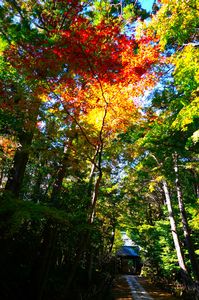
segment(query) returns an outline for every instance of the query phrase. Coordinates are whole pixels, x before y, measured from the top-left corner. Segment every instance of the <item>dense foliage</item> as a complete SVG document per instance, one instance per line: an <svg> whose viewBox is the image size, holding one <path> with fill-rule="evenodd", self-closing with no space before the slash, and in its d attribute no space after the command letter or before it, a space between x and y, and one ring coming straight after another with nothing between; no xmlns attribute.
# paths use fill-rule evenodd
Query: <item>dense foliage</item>
<svg viewBox="0 0 199 300"><path fill-rule="evenodd" d="M135 243L141 247L143 266L142 272L153 280L171 283L194 298L197 294L199 275L198 261L199 249L198 237L199 229L198 201L199 197L198 173L199 109L198 92L199 70L198 31L199 9L195 0L181 1L162 0L154 3L152 13L147 12L138 1L91 1L65 0L0 1L0 190L0 248L1 253L0 298L5 299L106 299L107 289L116 271L114 253L121 244L120 230L126 231Z"/></svg>

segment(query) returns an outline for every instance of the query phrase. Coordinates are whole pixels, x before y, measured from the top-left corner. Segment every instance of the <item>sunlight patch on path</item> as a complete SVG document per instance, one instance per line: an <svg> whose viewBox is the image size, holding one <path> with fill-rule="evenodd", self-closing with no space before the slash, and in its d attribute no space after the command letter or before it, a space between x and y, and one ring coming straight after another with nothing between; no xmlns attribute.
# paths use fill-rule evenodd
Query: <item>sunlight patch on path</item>
<svg viewBox="0 0 199 300"><path fill-rule="evenodd" d="M128 283L131 290L132 296L133 296L133 300L153 300L153 299L145 290L138 282L134 276L132 275L125 275L124 277Z"/></svg>

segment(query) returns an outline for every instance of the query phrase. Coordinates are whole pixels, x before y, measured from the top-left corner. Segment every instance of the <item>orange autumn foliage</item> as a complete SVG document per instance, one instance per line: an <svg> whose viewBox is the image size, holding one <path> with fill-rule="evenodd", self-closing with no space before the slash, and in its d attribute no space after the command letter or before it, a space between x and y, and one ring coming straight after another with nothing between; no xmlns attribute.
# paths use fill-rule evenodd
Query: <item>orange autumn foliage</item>
<svg viewBox="0 0 199 300"><path fill-rule="evenodd" d="M64 28L54 24L52 27L50 16L44 17L45 25L48 29L44 38L40 39L39 37L30 43L21 43L11 45L10 49L5 52L8 61L28 80L37 82L37 85L42 92L40 98L60 102L71 117L76 120L81 124L92 127L94 131L104 137L120 131L125 131L127 127L137 117L136 107L134 100L142 94L145 88L151 87L155 83L155 78L151 68L158 58L159 52L152 40L143 37L137 41L133 35L130 37L121 31L119 24L112 20L108 22L102 21L97 25L95 25L83 15L74 14L70 15L71 21L69 26Z"/></svg>
<svg viewBox="0 0 199 300"><path fill-rule="evenodd" d="M0 150L1 154L0 157L2 154L4 158L6 157L11 158L13 157L18 146L18 143L11 138L6 137L4 136L0 136Z"/></svg>

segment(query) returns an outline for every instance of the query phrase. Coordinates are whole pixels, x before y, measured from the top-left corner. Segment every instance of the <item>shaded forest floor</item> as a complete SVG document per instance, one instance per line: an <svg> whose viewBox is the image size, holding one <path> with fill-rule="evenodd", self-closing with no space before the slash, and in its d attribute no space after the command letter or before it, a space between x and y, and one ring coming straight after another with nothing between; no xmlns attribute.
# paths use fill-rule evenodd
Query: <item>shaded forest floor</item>
<svg viewBox="0 0 199 300"><path fill-rule="evenodd" d="M180 298L174 296L163 288L155 286L154 284L149 282L146 278L142 277L136 277L137 280L141 285L148 293L153 299L162 300L179 300ZM123 276L118 276L115 280L113 285L112 292L112 299L117 300L132 300L133 298L132 293L131 295L131 290L126 280Z"/></svg>

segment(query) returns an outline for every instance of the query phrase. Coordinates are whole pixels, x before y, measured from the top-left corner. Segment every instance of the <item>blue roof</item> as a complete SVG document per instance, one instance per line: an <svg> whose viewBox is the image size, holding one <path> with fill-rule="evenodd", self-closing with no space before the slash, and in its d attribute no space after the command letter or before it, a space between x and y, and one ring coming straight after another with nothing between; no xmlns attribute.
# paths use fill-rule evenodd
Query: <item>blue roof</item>
<svg viewBox="0 0 199 300"><path fill-rule="evenodd" d="M139 254L134 250L136 249L134 249L130 246L122 246L121 249L118 250L116 254L118 256L122 256L135 257L139 257Z"/></svg>

